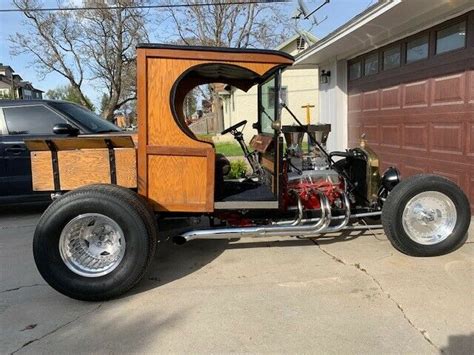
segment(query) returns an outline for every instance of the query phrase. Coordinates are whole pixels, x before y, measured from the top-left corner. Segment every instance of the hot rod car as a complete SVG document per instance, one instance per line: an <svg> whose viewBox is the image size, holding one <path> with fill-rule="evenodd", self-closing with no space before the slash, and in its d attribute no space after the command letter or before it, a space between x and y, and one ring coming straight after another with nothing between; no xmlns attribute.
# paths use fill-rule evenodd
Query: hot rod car
<svg viewBox="0 0 474 355"><path fill-rule="evenodd" d="M73 298L85 300L101 300L116 297L133 287L142 277L161 238L161 222L179 217L202 220L200 224L179 233L172 239L179 244L198 239L229 239L247 237L286 237L317 238L325 233L367 228L363 221L381 223L390 242L401 252L414 256L434 256L451 252L465 243L470 220L468 197L451 181L435 175L417 175L401 180L399 171L393 166L381 173L379 160L363 136L359 146L343 151L327 152L325 147L331 127L324 124L303 124L279 98L282 71L293 63L293 58L286 53L264 50L177 46L145 44L137 47L138 137L108 134L27 141L32 163L33 188L38 191L50 191L55 199L39 220L33 242L34 259L41 275L56 290ZM216 154L213 143L198 138L186 125L183 110L184 97L194 87L210 83L224 83L246 91L254 85L258 85L258 117L243 117L242 121L224 130L221 134L231 134L239 143L252 169L251 175L239 180L224 179L230 164L224 156ZM243 138L242 127L251 119L256 133L248 146ZM280 118L283 109L294 118L294 124L282 126Z"/></svg>

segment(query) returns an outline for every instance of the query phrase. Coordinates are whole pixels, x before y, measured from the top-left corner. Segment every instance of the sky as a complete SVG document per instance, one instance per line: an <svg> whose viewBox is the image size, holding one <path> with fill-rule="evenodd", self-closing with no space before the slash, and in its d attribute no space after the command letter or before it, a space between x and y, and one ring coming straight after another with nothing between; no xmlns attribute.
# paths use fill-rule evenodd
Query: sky
<svg viewBox="0 0 474 355"><path fill-rule="evenodd" d="M0 63L11 66L24 80L31 81L34 87L41 89L45 92L49 90L69 83L65 79L58 74L54 73L49 74L44 78L37 72L31 62L31 58L27 55L13 56L10 53L10 44L8 40L9 36L17 33L23 33L24 29L22 22L24 21L22 12L8 12L6 13L0 13ZM316 18L320 24L312 29L312 33L321 39L331 32L374 3L377 0L331 0L329 4L325 6L316 13ZM98 83L90 82L86 82L85 89L85 93L93 102L96 107L99 106L102 93L98 87ZM298 3L296 0L287 4L275 4L275 6L280 6L283 12L288 14L289 18L294 12ZM313 9L323 2L323 0L306 0L305 3L309 9ZM0 9L12 8L11 0L0 0ZM44 6L56 6L56 0L43 0ZM161 38L166 38L166 28L158 29ZM73 0L79 7L83 0ZM159 39L151 35L151 41L157 41Z"/></svg>

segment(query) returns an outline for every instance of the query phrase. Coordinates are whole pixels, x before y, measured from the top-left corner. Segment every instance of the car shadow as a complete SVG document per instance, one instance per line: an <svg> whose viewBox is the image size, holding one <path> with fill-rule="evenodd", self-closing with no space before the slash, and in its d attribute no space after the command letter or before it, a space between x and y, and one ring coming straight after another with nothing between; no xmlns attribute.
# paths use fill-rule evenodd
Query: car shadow
<svg viewBox="0 0 474 355"><path fill-rule="evenodd" d="M164 285L187 276L199 270L220 256L224 251L229 250L256 248L285 248L322 245L352 241L362 236L373 236L370 231L364 230L359 230L355 231L343 231L339 233L334 233L330 235L322 235L317 238L292 238L271 240L269 237L264 240L252 239L212 240L201 240L189 242L183 245L176 245L169 239L158 244L156 253L142 281L125 296L128 296L144 292ZM188 227L183 227L174 231L168 231L166 236L169 237L175 235L181 230L190 228Z"/></svg>
<svg viewBox="0 0 474 355"><path fill-rule="evenodd" d="M18 203L0 204L0 215L4 216L5 215L19 215L30 214L43 213L51 202L32 202L26 203Z"/></svg>

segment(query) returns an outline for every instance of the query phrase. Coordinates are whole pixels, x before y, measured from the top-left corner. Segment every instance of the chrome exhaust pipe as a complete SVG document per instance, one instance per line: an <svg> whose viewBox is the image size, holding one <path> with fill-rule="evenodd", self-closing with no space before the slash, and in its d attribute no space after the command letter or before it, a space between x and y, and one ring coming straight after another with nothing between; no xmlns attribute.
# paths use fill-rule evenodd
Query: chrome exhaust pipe
<svg viewBox="0 0 474 355"><path fill-rule="evenodd" d="M312 238L317 236L322 233L332 233L347 229L367 229L367 226L353 227L348 225L350 219L381 215L381 212L368 212L350 215L350 202L347 194L343 193L343 199L345 210L345 215L332 217L330 205L327 197L323 194L319 192L321 204L321 217L317 218L302 219L302 205L300 200L298 205L299 213L295 220L289 221L279 221L272 225L245 227L234 227L213 229L197 230L190 231L177 236L173 237L173 241L177 244L183 244L189 241L199 239L228 239L248 237L275 237L286 236L308 238ZM329 227L332 220L342 220L338 225ZM376 228L380 226L370 226Z"/></svg>
<svg viewBox="0 0 474 355"><path fill-rule="evenodd" d="M187 232L173 238L173 241L177 244L183 244L189 241L199 239L227 239L247 237L261 237L296 236L302 236L313 235L319 233L323 230L327 229L331 221L331 211L329 202L325 195L320 192L321 210L321 217L314 224L300 225L277 225L263 226L241 227L236 227L200 230L195 230Z"/></svg>

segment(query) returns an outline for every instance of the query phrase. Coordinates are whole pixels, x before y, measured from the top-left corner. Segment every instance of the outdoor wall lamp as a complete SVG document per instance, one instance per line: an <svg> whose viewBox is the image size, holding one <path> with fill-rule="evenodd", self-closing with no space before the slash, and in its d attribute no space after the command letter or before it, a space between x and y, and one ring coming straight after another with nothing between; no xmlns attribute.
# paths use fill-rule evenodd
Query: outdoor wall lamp
<svg viewBox="0 0 474 355"><path fill-rule="evenodd" d="M328 84L330 80L331 72L331 71L322 70L320 76L320 83L323 84Z"/></svg>

